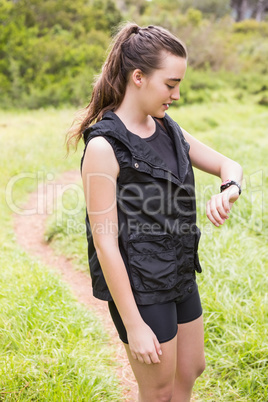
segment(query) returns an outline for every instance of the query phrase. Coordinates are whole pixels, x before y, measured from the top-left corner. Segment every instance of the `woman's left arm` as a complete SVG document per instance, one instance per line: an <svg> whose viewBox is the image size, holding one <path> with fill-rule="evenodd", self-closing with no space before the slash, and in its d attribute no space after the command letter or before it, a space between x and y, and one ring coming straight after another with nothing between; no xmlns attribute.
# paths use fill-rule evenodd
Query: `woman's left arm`
<svg viewBox="0 0 268 402"><path fill-rule="evenodd" d="M212 174L221 178L222 182L229 180L235 181L241 186L243 175L242 167L236 162L228 158L197 140L186 131L182 129L185 138L190 145L190 149L189 153L191 160L193 166L208 173ZM223 191L223 192L213 195L207 204L206 211L208 217L212 223L216 226L222 225L227 218L228 220L228 215L234 202L239 198L239 189L237 185L232 185Z"/></svg>

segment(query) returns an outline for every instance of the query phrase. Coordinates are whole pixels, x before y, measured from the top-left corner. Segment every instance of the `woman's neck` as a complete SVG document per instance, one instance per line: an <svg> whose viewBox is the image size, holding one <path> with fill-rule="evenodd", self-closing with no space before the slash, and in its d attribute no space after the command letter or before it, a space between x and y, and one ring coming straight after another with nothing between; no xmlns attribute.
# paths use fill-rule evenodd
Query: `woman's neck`
<svg viewBox="0 0 268 402"><path fill-rule="evenodd" d="M151 136L155 131L156 127L155 122L151 115L145 115L138 107L132 106L136 103L131 102L125 97L121 104L114 112L121 120L129 131L140 136L144 138Z"/></svg>

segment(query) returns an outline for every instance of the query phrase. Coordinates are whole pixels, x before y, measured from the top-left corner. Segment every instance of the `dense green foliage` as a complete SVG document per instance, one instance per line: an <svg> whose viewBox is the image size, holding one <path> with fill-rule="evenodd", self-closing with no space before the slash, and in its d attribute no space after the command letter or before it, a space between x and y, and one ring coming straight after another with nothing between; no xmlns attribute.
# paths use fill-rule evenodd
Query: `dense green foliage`
<svg viewBox="0 0 268 402"><path fill-rule="evenodd" d="M112 27L118 24L121 17L112 0L95 0L90 5L84 0L73 1L69 0L60 1L22 0L15 3L7 0L0 0L0 70L1 106L24 106L32 108L37 108L44 105L58 105L65 102L79 104L89 97L94 74L99 70L104 58L104 50L108 45Z"/></svg>
<svg viewBox="0 0 268 402"><path fill-rule="evenodd" d="M187 45L189 52L189 65L194 71L189 82L185 87L183 103L201 102L207 100L211 89L229 86L230 81L237 89L261 93L257 101L268 103L267 63L268 49L268 23L249 20L235 23L230 15L229 3L222 0L186 1L170 0L138 1L128 0L118 2L118 7L114 0L62 0L58 1L26 0L13 1L9 0L0 0L0 108L19 107L38 108L44 106L70 104L77 106L85 105L89 99L95 74L99 74L111 36L119 23L127 20L136 22L141 25L156 24L166 27L180 37ZM245 80L240 79L242 72L247 74Z"/></svg>

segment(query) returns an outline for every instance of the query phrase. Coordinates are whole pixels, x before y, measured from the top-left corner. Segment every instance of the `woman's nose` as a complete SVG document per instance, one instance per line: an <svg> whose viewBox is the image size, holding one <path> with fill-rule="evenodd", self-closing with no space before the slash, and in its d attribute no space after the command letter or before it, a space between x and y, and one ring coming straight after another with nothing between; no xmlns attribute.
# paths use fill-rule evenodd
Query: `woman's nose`
<svg viewBox="0 0 268 402"><path fill-rule="evenodd" d="M180 98L180 88L175 88L172 94L172 99L175 100L179 100Z"/></svg>

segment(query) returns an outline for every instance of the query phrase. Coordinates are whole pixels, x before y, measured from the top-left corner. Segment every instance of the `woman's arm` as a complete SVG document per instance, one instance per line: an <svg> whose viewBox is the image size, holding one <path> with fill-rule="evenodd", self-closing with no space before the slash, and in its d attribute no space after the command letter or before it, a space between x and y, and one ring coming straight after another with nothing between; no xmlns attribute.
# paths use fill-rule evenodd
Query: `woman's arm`
<svg viewBox="0 0 268 402"><path fill-rule="evenodd" d="M206 172L220 177L223 182L229 179L235 181L241 185L243 176L242 167L236 162L228 158L197 140L186 131L182 130L186 140L190 145L190 156L193 166ZM236 185L232 185L221 193L215 195L208 201L206 211L208 217L215 226L222 225L227 218L228 220L228 215L234 202L239 198L239 189Z"/></svg>
<svg viewBox="0 0 268 402"><path fill-rule="evenodd" d="M97 255L108 287L127 331L129 346L134 358L146 363L156 363L160 362L159 357L161 350L160 345L155 335L142 319L138 310L132 291L126 268L120 253L118 243L118 223L116 197L116 183L119 172L119 166L111 146L103 137L98 137L91 140L87 147L83 164L82 172L83 184L88 214Z"/></svg>

